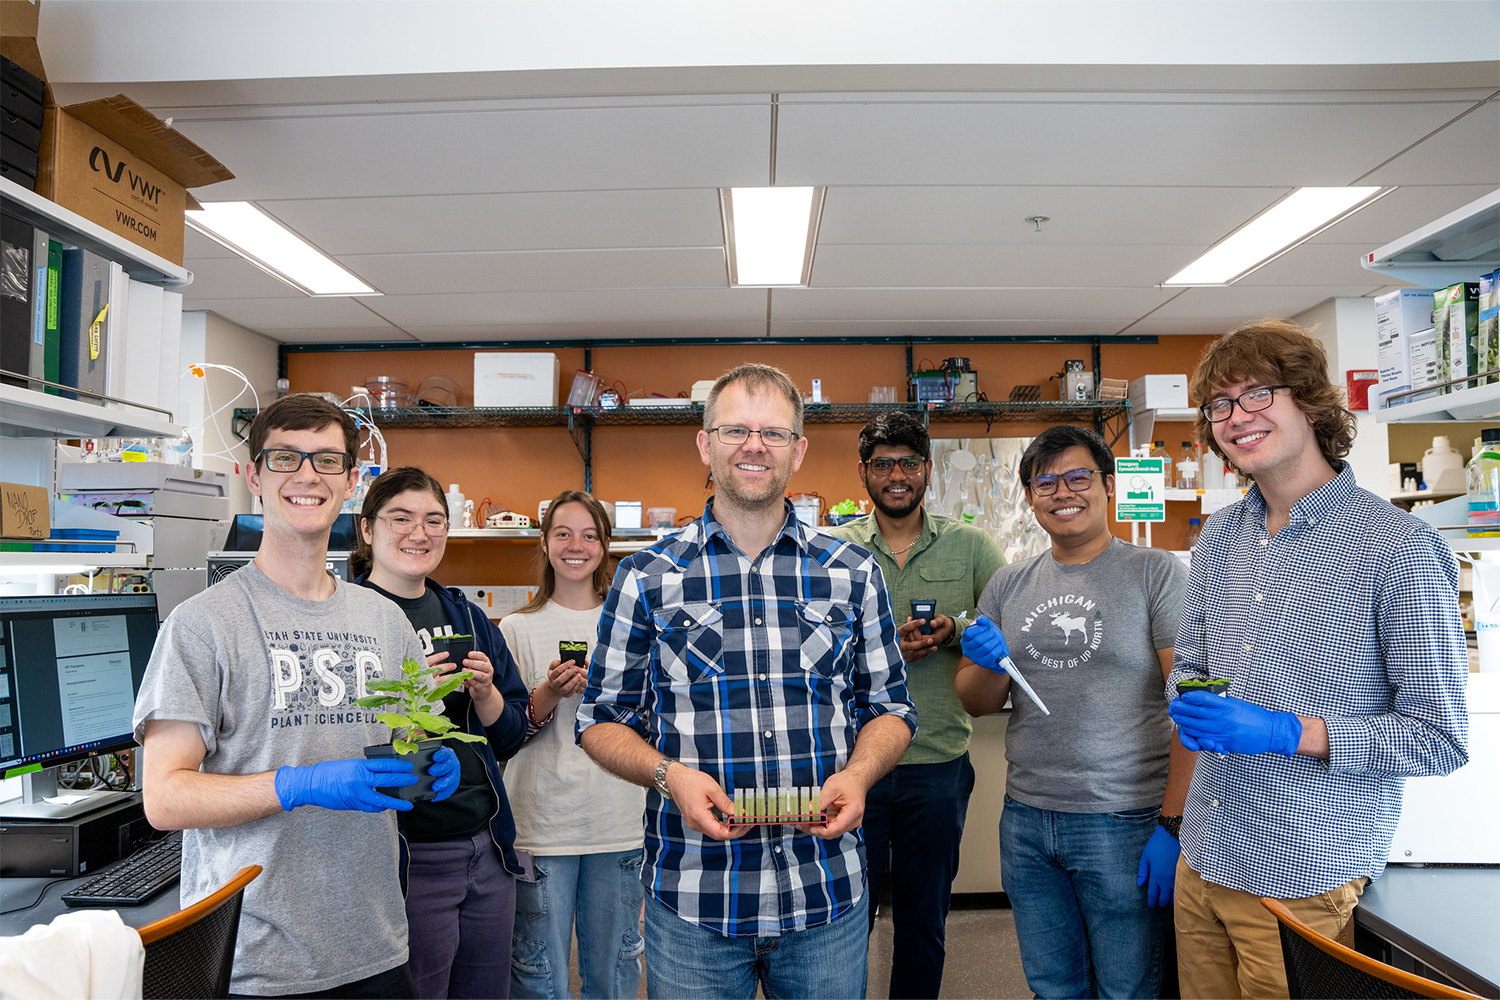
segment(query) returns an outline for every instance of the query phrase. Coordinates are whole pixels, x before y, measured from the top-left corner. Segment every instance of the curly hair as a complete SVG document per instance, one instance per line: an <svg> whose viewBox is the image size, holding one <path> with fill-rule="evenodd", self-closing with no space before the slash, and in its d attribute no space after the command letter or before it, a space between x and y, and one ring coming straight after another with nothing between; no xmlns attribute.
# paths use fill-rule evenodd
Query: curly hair
<svg viewBox="0 0 1500 1000"><path fill-rule="evenodd" d="M1231 385L1247 381L1290 386L1296 406L1309 417L1322 457L1336 470L1352 447L1356 431L1354 414L1346 407L1345 393L1329 379L1327 354L1321 343L1310 335L1310 331L1289 320L1268 318L1245 324L1224 335L1209 345L1189 381L1190 396L1201 406ZM1223 458L1229 460L1214 438L1209 420L1199 411L1194 425L1198 439Z"/></svg>

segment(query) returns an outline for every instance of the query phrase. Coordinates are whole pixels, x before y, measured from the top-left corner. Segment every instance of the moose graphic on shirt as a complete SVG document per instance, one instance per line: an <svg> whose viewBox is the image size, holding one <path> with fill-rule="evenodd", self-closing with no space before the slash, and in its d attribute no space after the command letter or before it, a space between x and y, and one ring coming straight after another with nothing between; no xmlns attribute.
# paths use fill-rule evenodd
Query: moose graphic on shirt
<svg viewBox="0 0 1500 1000"><path fill-rule="evenodd" d="M1065 612L1055 612L1051 614L1052 624L1063 632L1065 646L1070 640L1070 633L1074 631L1078 632L1084 644L1087 645L1088 639L1085 619L1081 616L1070 616Z"/></svg>

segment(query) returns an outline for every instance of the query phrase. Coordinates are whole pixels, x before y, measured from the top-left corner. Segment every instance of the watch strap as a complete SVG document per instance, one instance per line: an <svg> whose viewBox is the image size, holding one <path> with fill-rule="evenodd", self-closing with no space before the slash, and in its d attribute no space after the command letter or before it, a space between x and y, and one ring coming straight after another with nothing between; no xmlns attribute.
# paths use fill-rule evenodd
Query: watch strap
<svg viewBox="0 0 1500 1000"><path fill-rule="evenodd" d="M1180 837L1180 829L1183 818L1181 815L1175 816L1164 816L1159 816L1158 825L1166 829L1173 837Z"/></svg>
<svg viewBox="0 0 1500 1000"><path fill-rule="evenodd" d="M678 763L676 759L665 757L656 765L654 777L654 784L657 790L665 797L671 801L672 796L665 783L666 774L671 764Z"/></svg>

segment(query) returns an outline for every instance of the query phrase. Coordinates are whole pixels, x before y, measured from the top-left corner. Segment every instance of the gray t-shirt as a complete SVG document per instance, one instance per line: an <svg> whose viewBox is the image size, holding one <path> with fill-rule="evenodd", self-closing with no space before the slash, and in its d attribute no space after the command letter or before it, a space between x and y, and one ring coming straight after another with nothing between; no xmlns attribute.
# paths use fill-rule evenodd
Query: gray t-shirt
<svg viewBox="0 0 1500 1000"><path fill-rule="evenodd" d="M1163 694L1163 674L1156 650L1174 646L1187 573L1179 559L1164 550L1136 547L1115 538L1110 547L1085 565L1060 565L1049 552L1002 568L986 587L977 608L1002 628L1015 665L1052 712L1045 716L1014 683L1011 688L1012 713L1006 732L1007 794L1031 807L1069 812L1098 813L1160 805L1165 789L1172 732Z"/></svg>
<svg viewBox="0 0 1500 1000"><path fill-rule="evenodd" d="M200 769L207 773L246 775L334 759L362 757L363 747L390 741L390 729L353 704L365 681L398 674L404 657L421 658L421 646L400 608L370 590L338 582L333 597L319 602L294 597L275 585L252 563L176 608L161 628L136 704L133 730L140 741L147 719L197 722L208 751ZM245 891L230 992L260 996L320 991L395 968L407 960L407 927L398 875L397 827L394 811L371 814L306 806L233 827L184 831L181 889L183 906L211 894L245 865L260 864L265 870Z"/></svg>

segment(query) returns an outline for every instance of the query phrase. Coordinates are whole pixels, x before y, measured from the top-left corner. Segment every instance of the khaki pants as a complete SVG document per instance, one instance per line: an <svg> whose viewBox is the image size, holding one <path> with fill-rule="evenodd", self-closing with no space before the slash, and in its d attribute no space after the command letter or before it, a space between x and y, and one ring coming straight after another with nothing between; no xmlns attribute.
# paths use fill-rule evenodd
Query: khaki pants
<svg viewBox="0 0 1500 1000"><path fill-rule="evenodd" d="M1175 890L1175 921L1181 996L1187 1000L1211 998L1287 998L1288 990L1276 918L1261 904L1259 896L1207 882L1188 865L1185 855L1178 860ZM1367 881L1363 876L1323 894L1307 898L1280 900L1297 918L1324 935L1352 947L1352 913Z"/></svg>

